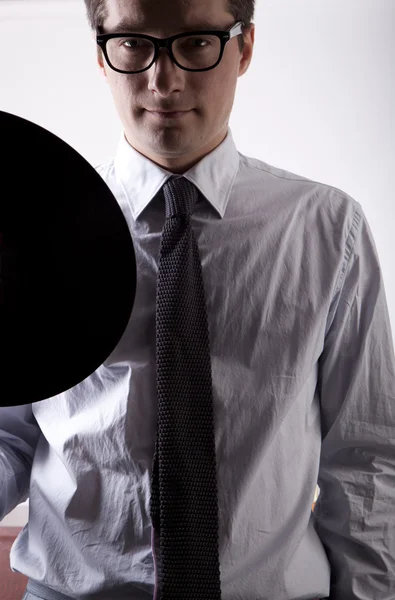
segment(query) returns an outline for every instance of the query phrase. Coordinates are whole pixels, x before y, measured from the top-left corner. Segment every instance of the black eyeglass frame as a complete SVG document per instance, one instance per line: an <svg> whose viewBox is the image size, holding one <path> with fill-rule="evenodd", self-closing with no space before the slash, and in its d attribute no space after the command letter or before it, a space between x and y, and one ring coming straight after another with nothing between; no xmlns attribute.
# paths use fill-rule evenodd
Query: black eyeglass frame
<svg viewBox="0 0 395 600"><path fill-rule="evenodd" d="M181 33L167 38L159 38L142 34L128 33L102 34L97 34L96 39L97 43L102 50L107 62L111 69L122 74L136 74L144 72L149 69L155 63L159 56L159 52L161 48L167 48L169 54L173 62L180 68L187 71L198 72L206 71L214 69L222 60L226 44L233 38L243 33L244 22L240 21L233 25L228 31L214 30L205 30L193 31L185 33ZM200 69L191 69L183 67L178 63L173 54L172 45L175 39L191 36L202 35L214 35L220 38L221 44L221 51L218 61L211 67ZM139 71L125 71L115 68L111 63L109 59L106 46L109 39L122 37L133 37L146 39L152 42L155 47L155 52L154 57L149 66Z"/></svg>

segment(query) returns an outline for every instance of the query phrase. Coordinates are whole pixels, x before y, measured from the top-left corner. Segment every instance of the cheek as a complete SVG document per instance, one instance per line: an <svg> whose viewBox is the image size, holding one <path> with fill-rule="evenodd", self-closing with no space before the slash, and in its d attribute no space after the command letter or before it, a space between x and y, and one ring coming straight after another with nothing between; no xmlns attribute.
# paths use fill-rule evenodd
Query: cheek
<svg viewBox="0 0 395 600"><path fill-rule="evenodd" d="M207 87L207 91L206 98L211 98L211 103L213 107L223 107L225 110L232 102L234 89L234 85L233 80L229 73L224 74L218 74L216 78L213 78L212 83ZM206 104L210 104L207 101Z"/></svg>
<svg viewBox="0 0 395 600"><path fill-rule="evenodd" d="M120 110L123 107L129 107L133 99L136 95L134 91L135 87L130 81L127 77L118 76L115 72L115 77L111 78L110 85L115 102Z"/></svg>
<svg viewBox="0 0 395 600"><path fill-rule="evenodd" d="M224 57L222 61L218 67L207 73L210 74L210 82L209 86L215 91L216 95L221 95L225 96L229 91L236 87L238 72L238 64L233 56L227 55L229 56Z"/></svg>

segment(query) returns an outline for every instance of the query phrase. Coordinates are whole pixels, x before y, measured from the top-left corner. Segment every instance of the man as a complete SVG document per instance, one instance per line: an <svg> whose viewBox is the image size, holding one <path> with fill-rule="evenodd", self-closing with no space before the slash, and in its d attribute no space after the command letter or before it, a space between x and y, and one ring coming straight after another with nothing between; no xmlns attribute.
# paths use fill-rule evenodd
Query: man
<svg viewBox="0 0 395 600"><path fill-rule="evenodd" d="M92 28L100 34L98 64L111 89L124 130L114 161L97 168L121 205L135 243L138 273L137 296L129 325L117 348L93 375L63 394L36 404L1 410L0 465L2 472L0 518L30 496L29 523L16 540L11 553L11 567L30 577L25 600L83 598L94 600L159 599L157 567L158 543L150 517L150 489L158 409L155 342L157 279L161 237L165 224L165 185L181 177L196 187L200 196L190 218L201 260L210 341L218 492L219 551L222 600L297 600L329 597L333 600L388 600L395 596L394 487L395 361L383 281L373 237L360 204L340 190L293 174L237 152L228 124L238 78L248 70L254 46L253 1L197 0L169 2L162 0L85 0ZM153 65L154 44L136 34L160 38L211 30L237 33L240 21L247 26L226 41L221 62L210 69L220 56L220 36L201 34L173 43L173 57L162 47ZM317 480L321 491L314 513L310 510ZM182 116L159 116L157 112L184 111Z"/></svg>

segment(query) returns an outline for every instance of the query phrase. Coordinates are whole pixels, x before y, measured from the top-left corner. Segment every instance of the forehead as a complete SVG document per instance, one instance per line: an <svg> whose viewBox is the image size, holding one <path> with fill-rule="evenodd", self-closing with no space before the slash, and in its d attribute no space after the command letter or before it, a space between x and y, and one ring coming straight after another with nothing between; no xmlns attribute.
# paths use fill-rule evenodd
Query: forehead
<svg viewBox="0 0 395 600"><path fill-rule="evenodd" d="M220 30L228 23L232 24L234 19L227 9L227 0L106 0L107 16L104 22L104 30L110 32L120 28L126 30L164 31L194 28L204 25L213 28L221 25Z"/></svg>

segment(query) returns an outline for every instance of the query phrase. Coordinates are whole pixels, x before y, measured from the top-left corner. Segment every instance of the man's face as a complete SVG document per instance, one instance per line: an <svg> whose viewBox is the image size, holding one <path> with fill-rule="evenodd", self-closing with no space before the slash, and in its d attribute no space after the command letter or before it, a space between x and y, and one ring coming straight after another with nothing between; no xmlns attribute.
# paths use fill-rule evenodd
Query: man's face
<svg viewBox="0 0 395 600"><path fill-rule="evenodd" d="M180 174L186 171L219 145L227 135L229 118L233 105L238 77L245 73L251 61L254 38L254 25L248 34L244 51L240 53L237 36L226 44L222 60L218 66L211 70L203 72L191 72L183 70L173 63L166 50L162 49L159 58L149 70L136 74L121 74L110 68L104 58L98 55L99 65L110 87L116 108L124 127L127 141L138 151L169 171ZM183 33L186 28L199 31L202 21L213 25L202 29L227 30L236 23L231 14L227 12L226 0L107 0L108 16L103 25L102 33L139 33L161 38ZM161 119L149 111L190 111L179 119ZM121 20L130 24L120 26Z"/></svg>

